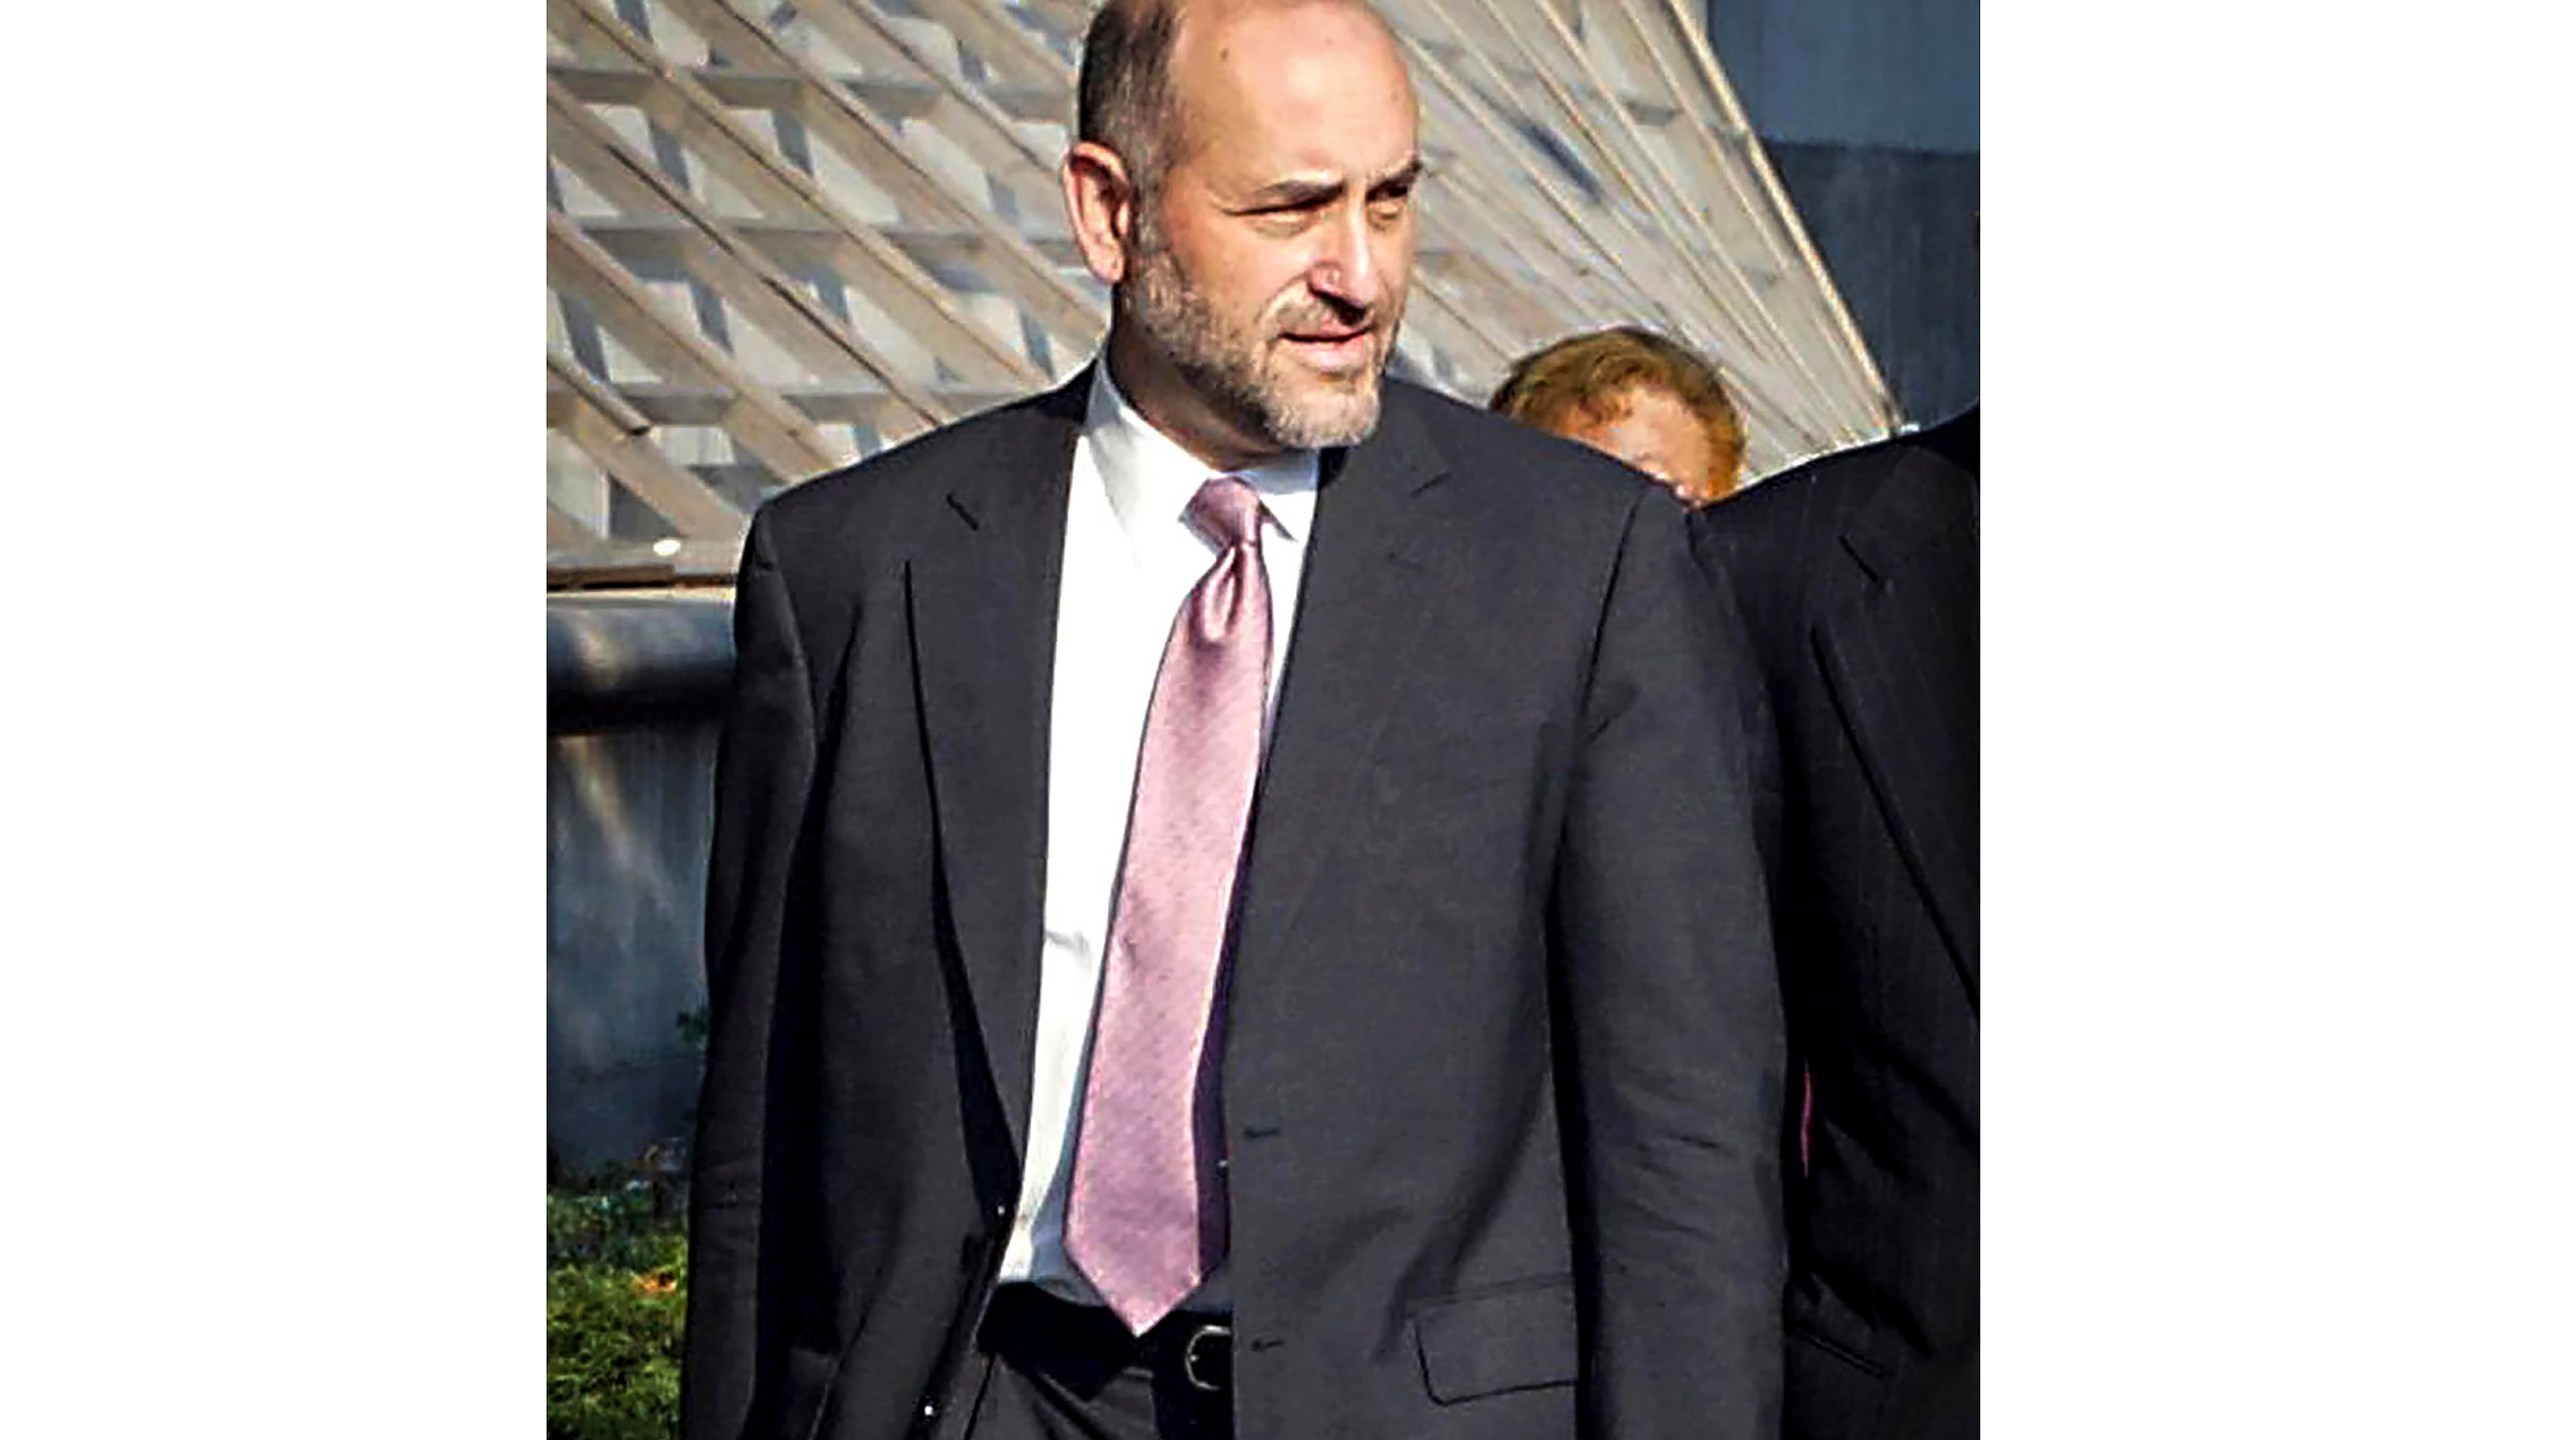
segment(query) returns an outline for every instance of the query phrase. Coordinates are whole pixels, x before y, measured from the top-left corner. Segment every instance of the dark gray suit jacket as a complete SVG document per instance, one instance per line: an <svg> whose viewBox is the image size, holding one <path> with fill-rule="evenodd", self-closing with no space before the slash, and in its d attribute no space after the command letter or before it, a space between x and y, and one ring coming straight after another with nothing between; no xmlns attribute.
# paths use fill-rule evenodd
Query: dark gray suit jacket
<svg viewBox="0 0 2560 1440"><path fill-rule="evenodd" d="M1811 1076L1810 1148L1791 1148L1786 1429L1791 1440L1953 1440L1978 1434L1978 506L1977 413L1938 428L1813 461L1699 513L1691 522L1703 561L1727 571L1765 669L1776 725L1781 816L1773 908L1795 1070Z"/></svg>
<svg viewBox="0 0 2560 1440"><path fill-rule="evenodd" d="M1752 681L1735 621L1692 561L1670 496L1601 456L1392 381L1372 440L1329 454L1238 902L1223 1067L1238 1436L1478 1440L1774 1434L1778 1379L1780 1018L1745 766ZM1086 397L1083 379L783 493L753 523L738 585L738 686L720 751L709 927L711 1047L700 1109L684 1417L691 1440L940 1434L1016 1199L1040 968L1050 678L1067 472Z"/></svg>

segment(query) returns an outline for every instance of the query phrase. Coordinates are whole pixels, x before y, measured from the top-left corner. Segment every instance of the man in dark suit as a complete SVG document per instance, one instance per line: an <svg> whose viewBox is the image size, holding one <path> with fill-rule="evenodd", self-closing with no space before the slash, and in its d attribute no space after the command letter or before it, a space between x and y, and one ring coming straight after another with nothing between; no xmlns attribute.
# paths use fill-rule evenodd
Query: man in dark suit
<svg viewBox="0 0 2560 1440"><path fill-rule="evenodd" d="M1978 1433L1978 409L1933 429L1815 460L1692 517L1701 561L1729 577L1763 665L1775 722L1781 835L1772 868L1773 910L1800 1110L1790 1143L1785 1433L1793 1440L1949 1440Z"/></svg>
<svg viewBox="0 0 2560 1440"><path fill-rule="evenodd" d="M1206 1436L1490 1439L1774 1435L1778 1384L1780 1021L1748 775L1754 684L1737 623L1690 556L1673 497L1603 457L1383 377L1412 267L1416 108L1393 37L1357 3L1109 4L1089 32L1065 193L1083 257L1114 294L1103 360L1059 391L995 410L777 497L751 526L738 580L736 693L720 750L709 919L710 1045L697 1144L684 1417L691 1440Z"/></svg>

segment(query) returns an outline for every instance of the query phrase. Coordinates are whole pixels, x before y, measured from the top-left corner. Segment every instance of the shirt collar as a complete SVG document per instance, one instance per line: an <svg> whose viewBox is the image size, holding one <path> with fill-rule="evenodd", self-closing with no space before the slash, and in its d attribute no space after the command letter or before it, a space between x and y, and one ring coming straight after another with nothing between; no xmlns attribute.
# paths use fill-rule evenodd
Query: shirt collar
<svg viewBox="0 0 2560 1440"><path fill-rule="evenodd" d="M1201 485L1220 473L1157 429L1128 402L1111 377L1107 360L1097 360L1085 420L1091 455L1117 521L1133 540L1145 533L1183 524L1184 513ZM1253 484L1276 528L1287 540L1303 543L1311 526L1318 482L1318 457L1315 451L1291 451L1233 474Z"/></svg>

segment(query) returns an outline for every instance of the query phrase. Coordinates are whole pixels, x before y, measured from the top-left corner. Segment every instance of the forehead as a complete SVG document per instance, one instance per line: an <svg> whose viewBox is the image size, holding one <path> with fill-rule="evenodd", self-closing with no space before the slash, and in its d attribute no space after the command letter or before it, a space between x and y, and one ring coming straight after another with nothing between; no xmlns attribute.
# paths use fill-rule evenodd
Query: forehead
<svg viewBox="0 0 2560 1440"><path fill-rule="evenodd" d="M1674 446L1693 445L1703 447L1709 442L1705 425L1677 397L1649 384L1617 391L1575 416L1576 428L1581 434L1610 436Z"/></svg>
<svg viewBox="0 0 2560 1440"><path fill-rule="evenodd" d="M1173 65L1187 128L1185 152L1216 182L1251 183L1281 173L1332 171L1354 176L1372 176L1404 163L1415 151L1415 105L1401 57L1381 24L1356 6L1314 3L1208 7L1186 20Z"/></svg>

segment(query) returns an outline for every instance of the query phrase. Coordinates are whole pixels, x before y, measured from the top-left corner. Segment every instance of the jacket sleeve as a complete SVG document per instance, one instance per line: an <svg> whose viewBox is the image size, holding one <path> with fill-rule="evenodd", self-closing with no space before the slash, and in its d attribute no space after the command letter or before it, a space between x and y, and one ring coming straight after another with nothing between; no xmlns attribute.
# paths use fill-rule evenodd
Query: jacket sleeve
<svg viewBox="0 0 2560 1440"><path fill-rule="evenodd" d="M770 549L767 519L761 514L750 528L738 576L734 614L736 669L717 754L705 956L709 1011L708 1055L697 1116L681 1415L686 1440L735 1440L745 1432L758 1378L759 1335L775 1324L776 1297L760 1294L760 1249L769 1169L767 1077L783 958L787 891L810 802L815 746L812 698L805 655L785 582Z"/></svg>
<svg viewBox="0 0 2560 1440"><path fill-rule="evenodd" d="M1784 1038L1760 858L1766 798L1756 793L1755 756L1766 754L1767 710L1721 574L1694 562L1674 501L1655 489L1634 504L1594 646L1559 861L1553 925L1558 1058L1579 1214L1585 1433L1613 1440L1668 1435L1764 1440L1777 1434L1781 1372L1780 1301L1784 1269L1778 1154Z"/></svg>

